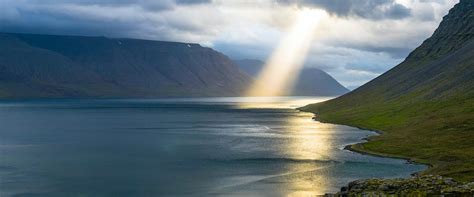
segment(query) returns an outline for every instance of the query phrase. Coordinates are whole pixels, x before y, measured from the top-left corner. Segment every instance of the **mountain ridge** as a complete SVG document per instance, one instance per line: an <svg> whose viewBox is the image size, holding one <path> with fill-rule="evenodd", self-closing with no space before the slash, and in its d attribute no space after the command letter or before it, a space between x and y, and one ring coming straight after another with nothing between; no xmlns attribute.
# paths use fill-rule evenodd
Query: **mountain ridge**
<svg viewBox="0 0 474 197"><path fill-rule="evenodd" d="M434 166L423 173L430 173L448 176L464 181L470 181L474 180L474 104L474 1L462 0L450 10L431 37L410 53L404 61L380 76L349 93L335 99L321 103L304 106L301 110L313 112L318 120L335 123L382 131L382 135L371 138L369 142L350 146L354 150L386 156L402 157Z"/></svg>
<svg viewBox="0 0 474 197"><path fill-rule="evenodd" d="M136 97L202 96L238 96L248 85L253 80L236 65L225 55L210 48L200 46L199 44L131 39L98 37L0 33L0 94L4 97Z"/></svg>
<svg viewBox="0 0 474 197"><path fill-rule="evenodd" d="M324 71L320 69L311 67L304 67L299 74L297 78L294 86L289 94L289 95L294 96L338 96L349 92L349 90L338 82L337 80ZM232 60L244 71L251 76L256 78L259 74L263 67L265 63L263 61L255 59L244 59L240 60Z"/></svg>

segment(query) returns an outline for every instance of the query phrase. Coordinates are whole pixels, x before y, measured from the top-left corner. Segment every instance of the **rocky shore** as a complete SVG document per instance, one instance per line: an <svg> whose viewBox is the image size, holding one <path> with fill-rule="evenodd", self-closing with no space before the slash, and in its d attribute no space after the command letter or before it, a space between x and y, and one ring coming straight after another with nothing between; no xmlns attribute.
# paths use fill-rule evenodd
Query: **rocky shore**
<svg viewBox="0 0 474 197"><path fill-rule="evenodd" d="M474 182L466 183L461 183L449 178L436 175L426 175L422 176L415 176L410 178L388 179L373 179L359 180L351 182L346 186L342 187L340 192L333 194L327 194L324 196L389 196L393 195L398 196L467 196L471 197L474 196Z"/></svg>

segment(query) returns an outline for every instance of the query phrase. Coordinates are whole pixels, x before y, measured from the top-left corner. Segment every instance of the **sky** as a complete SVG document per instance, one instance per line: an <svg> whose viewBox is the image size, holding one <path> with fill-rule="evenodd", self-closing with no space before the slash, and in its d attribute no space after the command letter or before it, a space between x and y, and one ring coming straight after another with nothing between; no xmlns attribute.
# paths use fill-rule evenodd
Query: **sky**
<svg viewBox="0 0 474 197"><path fill-rule="evenodd" d="M305 67L317 67L327 72L347 87L355 87L367 82L403 61L410 51L418 46L433 33L442 18L459 0L158 0L0 0L0 31L6 32L98 36L160 40L199 43L204 46L212 47L234 59L257 59L265 61L272 53L288 32L301 10L317 10L327 13L326 17L320 20L314 33L305 63Z"/></svg>

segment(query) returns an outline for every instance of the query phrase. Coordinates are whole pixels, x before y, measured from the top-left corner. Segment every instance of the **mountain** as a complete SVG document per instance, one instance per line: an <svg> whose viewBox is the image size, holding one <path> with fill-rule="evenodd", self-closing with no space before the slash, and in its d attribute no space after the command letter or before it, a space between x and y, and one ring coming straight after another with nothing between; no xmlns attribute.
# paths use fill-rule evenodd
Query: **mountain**
<svg viewBox="0 0 474 197"><path fill-rule="evenodd" d="M352 90L353 90L357 88L361 86L358 85L350 85L352 86L347 86L347 89Z"/></svg>
<svg viewBox="0 0 474 197"><path fill-rule="evenodd" d="M248 74L254 77L257 77L263 67L265 63L263 61L254 59L243 59L239 60L233 60L235 64L236 64L244 71Z"/></svg>
<svg viewBox="0 0 474 197"><path fill-rule="evenodd" d="M203 47L198 44L129 39L115 39L102 37L64 36L6 33L0 33L0 97L18 98L23 97L134 97L202 96L238 96L251 82L252 78L242 71L226 56L210 48Z"/></svg>
<svg viewBox="0 0 474 197"><path fill-rule="evenodd" d="M316 118L322 121L349 125L383 131L382 135L370 139L368 143L353 145L351 149L381 155L409 158L415 161L433 165L426 173L431 173L449 176L463 181L474 180L474 28L474 0L462 0L454 6L444 18L435 32L417 48L409 54L403 62L382 75L353 91L338 98L321 103L305 106L302 110L316 113Z"/></svg>
<svg viewBox="0 0 474 197"><path fill-rule="evenodd" d="M300 73L298 77L294 87L290 95L295 96L332 96L341 95L350 91L343 86L331 76L325 72L319 69L315 68L309 68L305 67ZM240 66L241 69L246 72L250 75L254 77L258 77L258 75L263 68L265 63L263 61L252 59L245 59L241 60L234 60L235 63Z"/></svg>

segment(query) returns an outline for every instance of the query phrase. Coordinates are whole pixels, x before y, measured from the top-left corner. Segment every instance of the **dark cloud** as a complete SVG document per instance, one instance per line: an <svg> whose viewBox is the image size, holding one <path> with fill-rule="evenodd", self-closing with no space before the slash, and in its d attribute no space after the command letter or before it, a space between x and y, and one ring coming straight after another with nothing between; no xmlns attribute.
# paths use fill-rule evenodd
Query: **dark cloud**
<svg viewBox="0 0 474 197"><path fill-rule="evenodd" d="M434 30L426 27L428 22L434 27L437 23L439 10L427 5L410 6L410 9L392 0L277 0L278 3L264 1L257 10L261 10L263 16L252 16L243 9L256 8L250 3L237 3L229 1L214 2L213 0L0 0L0 32L38 33L43 34L78 35L137 38L189 42L198 42L212 47L235 59L254 58L265 60L272 52L284 32L280 32L280 23L268 20L280 15L285 22L291 22L290 14L280 12L289 10L285 6L313 7L323 9L341 19L348 18L355 24L346 27L344 22L327 26L328 34L321 37L320 46L316 47L314 54L309 55L306 65L321 68L329 72L345 84L359 84L367 81L404 58L414 47ZM419 0L419 2L434 2L452 6L452 0ZM409 16L409 20L394 21L385 19L401 19ZM227 12L230 5L235 13ZM360 36L356 33L368 33L364 36ZM408 29L415 29L418 31L405 31Z"/></svg>
<svg viewBox="0 0 474 197"><path fill-rule="evenodd" d="M158 11L165 10L173 9L177 6L184 5L193 5L211 3L213 2L210 0L18 0L14 1L10 0L1 0L0 4L5 4L4 8L11 7L17 5L24 5L29 7L36 6L45 7L57 5L70 5L85 6L89 6L116 7L122 7L133 6L140 7L146 10Z"/></svg>
<svg viewBox="0 0 474 197"><path fill-rule="evenodd" d="M191 4L189 5L196 4L201 4L210 3L213 1L209 0L176 0L176 3L181 4Z"/></svg>
<svg viewBox="0 0 474 197"><path fill-rule="evenodd" d="M389 54L392 58L396 59L400 59L406 57L411 50L413 50L412 48L404 47L398 47L382 46L364 45L360 45L358 46L352 46L352 48L359 50L371 52L380 53L384 53Z"/></svg>
<svg viewBox="0 0 474 197"><path fill-rule="evenodd" d="M398 19L407 17L411 15L411 10L408 8L391 0L279 0L280 3L289 4L294 4L300 6L307 6L320 8L326 10L328 13L344 17L355 16L370 19L376 20L385 19Z"/></svg>
<svg viewBox="0 0 474 197"><path fill-rule="evenodd" d="M174 17L165 17L164 13L178 8L184 6L190 6L212 2L208 0L99 0L7 0L0 0L0 32L7 32L78 35L119 37L128 37L167 40L174 40L176 35L181 34L189 34L188 32L198 35L207 29L202 27L202 24L192 20L181 20L179 13ZM184 15L189 16L189 13L181 13Z"/></svg>
<svg viewBox="0 0 474 197"><path fill-rule="evenodd" d="M172 1L167 0L159 1L137 0L99 0L101 1L93 0L19 0L15 1L11 0L3 0L6 5L10 8L17 6L23 5L25 7L31 7L38 6L47 7L57 5L70 5L93 6L116 7L126 6L130 6L134 5L144 7L151 5L153 8L166 9L172 8Z"/></svg>
<svg viewBox="0 0 474 197"><path fill-rule="evenodd" d="M17 9L15 15L9 18L0 18L0 31L5 32L32 33L44 34L73 35L98 36L111 36L126 37L130 35L129 28L135 25L133 21L127 22L116 23L107 20L85 19L78 20L77 17L80 14L71 13L67 14L59 12L55 12L40 10L35 10L35 12L31 12L21 9Z"/></svg>
<svg viewBox="0 0 474 197"><path fill-rule="evenodd" d="M376 44L369 42L357 42L346 40L341 40L337 41L334 41L326 42L327 45L339 48L345 48L353 50L369 52L376 53L383 53L388 54L391 58L396 59L401 59L407 56L410 51L413 50L414 46L410 45L402 46L398 46L388 45L388 43L382 43ZM419 38L422 39L424 38Z"/></svg>

